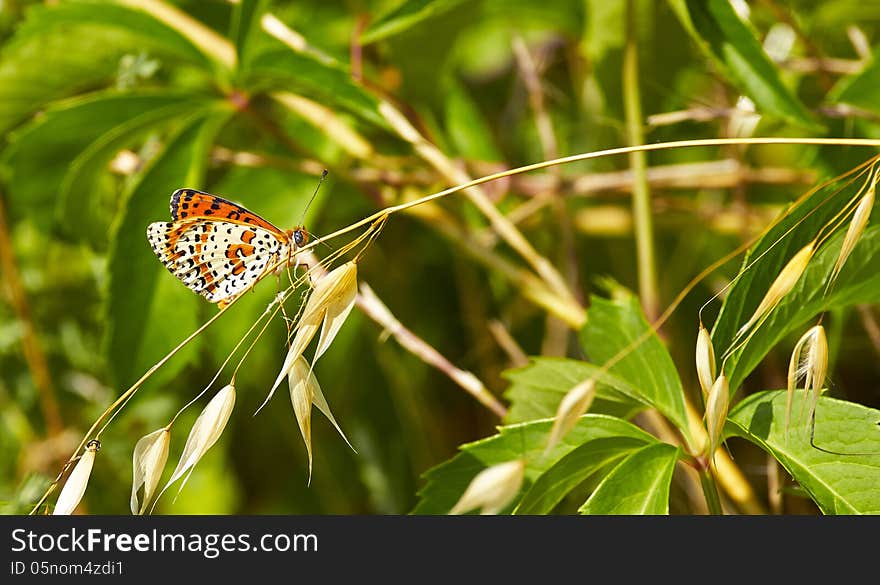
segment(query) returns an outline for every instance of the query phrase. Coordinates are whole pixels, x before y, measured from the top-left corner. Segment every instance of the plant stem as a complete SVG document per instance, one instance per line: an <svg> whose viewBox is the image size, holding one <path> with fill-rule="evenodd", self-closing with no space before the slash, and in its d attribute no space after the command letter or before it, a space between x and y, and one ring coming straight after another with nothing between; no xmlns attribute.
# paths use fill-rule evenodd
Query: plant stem
<svg viewBox="0 0 880 585"><path fill-rule="evenodd" d="M33 515L52 493L68 468L76 461L81 451L104 420L114 412L116 408L125 403L153 373L166 363L193 339L204 331L241 297L238 297L218 312L196 330L188 336L146 372L108 407L94 422L62 469L59 474L32 509L29 514Z"/></svg>
<svg viewBox="0 0 880 585"><path fill-rule="evenodd" d="M46 357L37 335L24 288L19 275L5 214L4 203L0 196L0 273L8 291L12 307L22 328L22 345L23 353L38 393L40 405L48 436L58 435L63 429L63 422L55 395Z"/></svg>
<svg viewBox="0 0 880 585"><path fill-rule="evenodd" d="M699 470L700 479L709 512L711 515L723 515L720 499L711 467L707 465Z"/></svg>
<svg viewBox="0 0 880 585"><path fill-rule="evenodd" d="M659 300L655 262L651 208L651 197L646 174L646 155L644 151L634 151L629 154L630 164L633 174L632 204L637 255L638 277L640 298L647 317L652 322L659 312ZM626 9L626 43L623 61L623 89L627 135L630 146L644 144L639 84L638 41L636 27L636 13L635 0L627 0Z"/></svg>

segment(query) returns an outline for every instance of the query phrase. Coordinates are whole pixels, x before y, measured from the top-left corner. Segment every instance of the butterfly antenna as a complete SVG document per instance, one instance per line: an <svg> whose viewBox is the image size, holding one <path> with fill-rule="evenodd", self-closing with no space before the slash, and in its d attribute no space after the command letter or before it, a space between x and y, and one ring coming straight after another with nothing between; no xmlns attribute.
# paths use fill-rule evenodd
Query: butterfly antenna
<svg viewBox="0 0 880 585"><path fill-rule="evenodd" d="M306 206L298 223L299 225L303 225L304 218L307 212L315 198L324 180L328 174L328 170L324 169L319 179L318 185L317 185L313 194L309 200Z"/></svg>

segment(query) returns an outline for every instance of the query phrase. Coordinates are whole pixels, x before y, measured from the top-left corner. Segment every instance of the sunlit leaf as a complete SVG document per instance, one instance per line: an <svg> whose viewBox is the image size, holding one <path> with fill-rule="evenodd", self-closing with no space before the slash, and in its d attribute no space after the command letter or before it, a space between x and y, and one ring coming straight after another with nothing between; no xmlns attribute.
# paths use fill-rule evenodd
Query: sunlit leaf
<svg viewBox="0 0 880 585"><path fill-rule="evenodd" d="M630 454L606 476L580 510L582 514L596 515L621 514L631 515L660 514L669 514L669 490L675 464L679 457L680 449L664 442L646 446Z"/></svg>
<svg viewBox="0 0 880 585"><path fill-rule="evenodd" d="M638 299L622 287L613 285L612 300L592 296L587 322L580 334L584 349L591 362L601 365L615 357L623 350L634 349L609 369L612 375L625 381L634 392L632 397L656 408L675 424L686 438L690 436L684 401L684 392L676 369L668 352L655 334L651 334L637 346L633 345L649 328L641 309Z"/></svg>
<svg viewBox="0 0 880 585"><path fill-rule="evenodd" d="M545 455L546 444L553 420L545 420L502 427L497 435L461 446L462 453L425 473L426 485L419 493L420 501L412 513L417 514L445 514L453 507L477 473L488 466L521 458L526 461L525 480L530 485L563 457L585 444L602 439L613 439L624 437L647 443L654 443L655 439L634 425L622 420L602 415L587 414ZM562 497L557 493L551 497Z"/></svg>
<svg viewBox="0 0 880 585"><path fill-rule="evenodd" d="M684 26L700 47L713 61L724 76L755 102L760 112L777 117L804 128L816 130L821 128L795 94L782 83L778 70L766 54L751 27L739 17L729 0L669 0Z"/></svg>
<svg viewBox="0 0 880 585"><path fill-rule="evenodd" d="M786 391L768 391L749 396L731 410L726 428L727 433L745 438L772 454L814 501L824 514L876 514L880 513L880 447L880 411L849 402L825 397L820 398L816 410L814 443L819 449L810 444L809 429L806 424L794 424L787 434L785 429Z"/></svg>
<svg viewBox="0 0 880 585"><path fill-rule="evenodd" d="M365 44L374 42L403 31L436 15L448 11L466 0L404 0L395 7L374 19L361 36L360 41Z"/></svg>
<svg viewBox="0 0 880 585"><path fill-rule="evenodd" d="M202 301L172 276L156 258L146 240L146 227L150 222L168 218L168 201L171 193L182 186L198 186L206 163L208 150L219 127L226 120L226 113L221 111L212 115L204 114L191 120L175 135L169 139L163 151L155 157L126 195L122 216L111 236L108 294L106 308L109 329L105 337L105 346L110 367L115 379L123 384L132 382L146 368L155 363L194 328L196 309ZM175 360L160 372L165 376L170 376L195 354L196 345L191 342ZM155 301L161 278L169 293L159 302Z"/></svg>

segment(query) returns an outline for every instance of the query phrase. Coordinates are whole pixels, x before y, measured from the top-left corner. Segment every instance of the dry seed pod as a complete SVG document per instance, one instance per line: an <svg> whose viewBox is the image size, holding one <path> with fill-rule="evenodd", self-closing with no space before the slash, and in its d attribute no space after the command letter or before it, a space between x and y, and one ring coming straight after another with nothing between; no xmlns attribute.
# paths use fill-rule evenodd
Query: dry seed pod
<svg viewBox="0 0 880 585"><path fill-rule="evenodd" d="M178 491L183 488L193 468L209 449L214 445L221 435L230 417L235 401L235 387L230 384L221 389L204 408L194 423L186 442L180 459L171 477L164 487L163 492L178 479L187 474Z"/></svg>
<svg viewBox="0 0 880 585"><path fill-rule="evenodd" d="M545 452L551 450L571 429L582 415L587 411L595 396L595 380L588 379L574 386L563 398L557 410Z"/></svg>
<svg viewBox="0 0 880 585"><path fill-rule="evenodd" d="M820 393L825 381L827 370L828 349L824 328L819 324L810 329L798 340L792 352L790 360L787 381L787 392L785 426L786 435L790 426L792 403L797 383L800 378L804 379L805 396L804 401L808 401L812 393L812 400L808 418L812 417Z"/></svg>
<svg viewBox="0 0 880 585"><path fill-rule="evenodd" d="M863 232L868 222L875 198L875 187L877 179L875 175L872 183L867 192L861 199L854 213L845 236L837 259L826 286L826 291L832 286Z"/></svg>
<svg viewBox="0 0 880 585"><path fill-rule="evenodd" d="M708 436L709 456L714 458L714 454L720 444L720 439L727 416L729 404L729 388L728 381L725 375L721 374L714 382L709 392L706 407L706 424Z"/></svg>
<svg viewBox="0 0 880 585"><path fill-rule="evenodd" d="M306 359L300 356L288 373L288 379L291 401L307 450L309 462L309 484L311 479L312 463L311 432L311 405L316 406L329 420L353 451L356 451L339 426L332 413L311 367Z"/></svg>
<svg viewBox="0 0 880 585"><path fill-rule="evenodd" d="M715 379L716 370L716 366L714 350L710 335L701 322L699 328L696 346L696 368L699 382L702 390L704 402L706 401L710 389Z"/></svg>
<svg viewBox="0 0 880 585"><path fill-rule="evenodd" d="M329 272L317 282L306 303L297 325L297 330L282 367L268 395L257 411L263 408L273 395L275 391L311 341L320 326L322 329L313 360L314 362L326 351L353 307L357 293L357 270L355 262L350 261Z"/></svg>
<svg viewBox="0 0 880 585"><path fill-rule="evenodd" d="M130 505L132 514L143 514L156 490L168 457L170 442L170 430L166 427L157 430L143 437L136 443L133 454L133 478ZM137 496L138 491L143 485L143 498L140 503Z"/></svg>
<svg viewBox="0 0 880 585"><path fill-rule="evenodd" d="M824 387L827 373L828 355L828 350L827 339L823 327L819 325L816 332L815 339L810 350L808 358L809 376L811 388L810 387L812 397L809 412L807 416L808 421L813 418L821 391Z"/></svg>
<svg viewBox="0 0 880 585"><path fill-rule="evenodd" d="M478 473L470 483L461 497L448 514L456 515L461 514L476 508L481 508L481 514L496 514L509 504L518 493L524 478L525 464L524 460L515 460L491 466Z"/></svg>
<svg viewBox="0 0 880 585"><path fill-rule="evenodd" d="M101 446L99 440L92 440L85 446L85 451L70 474L58 498L52 515L70 515L81 501L88 484L96 455Z"/></svg>
<svg viewBox="0 0 880 585"><path fill-rule="evenodd" d="M815 240L805 246L791 258L774 281L752 316L740 329L737 333L737 338L762 319L777 306L784 296L788 294L797 283L813 255L815 248Z"/></svg>

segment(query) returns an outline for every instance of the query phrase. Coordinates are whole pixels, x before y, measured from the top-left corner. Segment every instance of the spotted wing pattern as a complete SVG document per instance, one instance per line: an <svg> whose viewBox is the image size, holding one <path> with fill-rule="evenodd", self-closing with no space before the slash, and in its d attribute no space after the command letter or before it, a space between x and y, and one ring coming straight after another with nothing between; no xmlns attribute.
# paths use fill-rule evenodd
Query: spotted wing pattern
<svg viewBox="0 0 880 585"><path fill-rule="evenodd" d="M148 226L147 237L153 251L170 272L189 288L222 308L277 266L289 254L291 242L288 236L268 222L238 205L209 194L186 189L175 191L171 201L172 222L155 222Z"/></svg>

